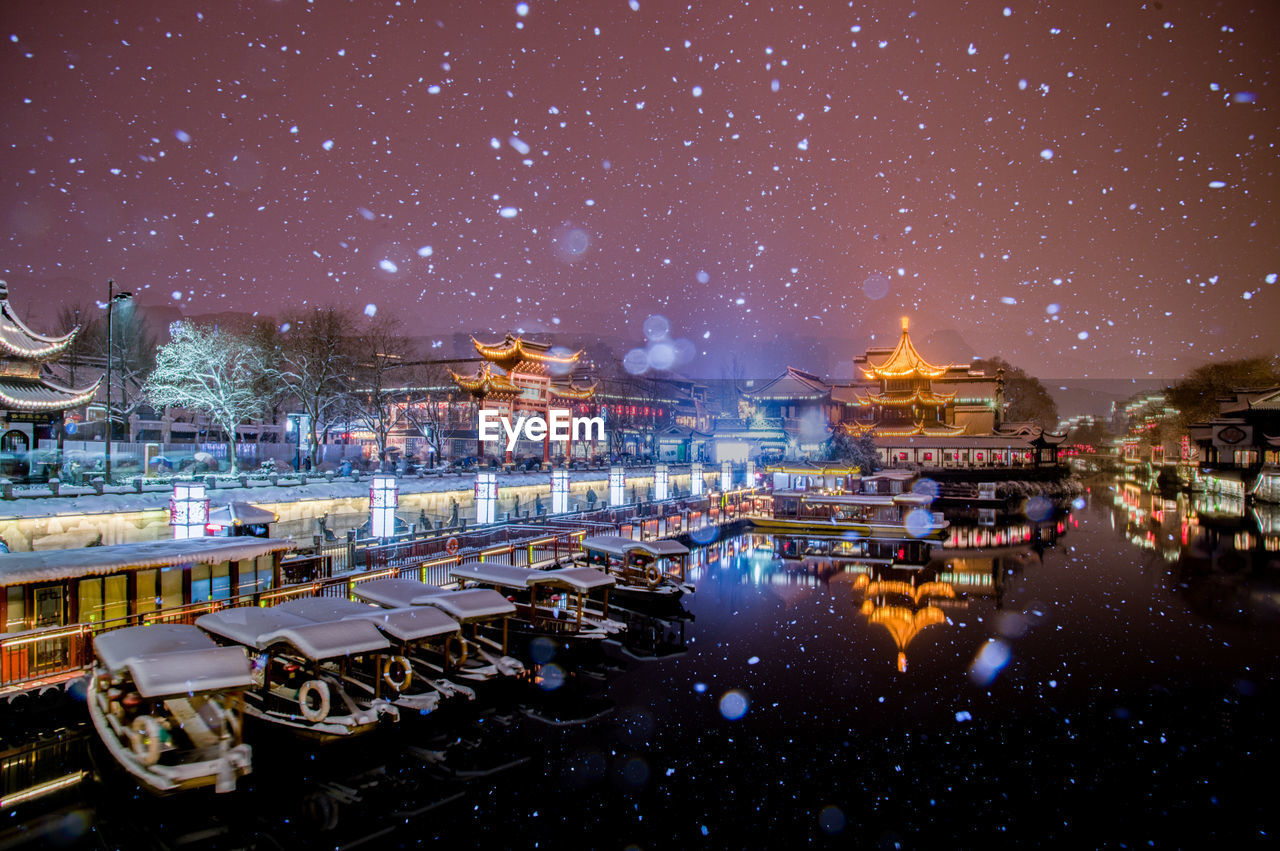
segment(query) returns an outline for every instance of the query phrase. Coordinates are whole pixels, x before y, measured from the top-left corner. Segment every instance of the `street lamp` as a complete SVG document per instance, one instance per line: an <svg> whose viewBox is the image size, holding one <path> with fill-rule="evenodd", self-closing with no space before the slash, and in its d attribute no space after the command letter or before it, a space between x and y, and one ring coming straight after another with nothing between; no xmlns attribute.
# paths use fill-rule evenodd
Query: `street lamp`
<svg viewBox="0 0 1280 851"><path fill-rule="evenodd" d="M113 437L113 421L111 405L111 378L113 351L113 334L112 327L113 305L117 302L124 302L133 299L132 293L126 291L114 292L114 279L108 279L108 299L106 304L107 320L106 395L106 417L105 474L105 482L109 484L112 478L111 463L111 445Z"/></svg>

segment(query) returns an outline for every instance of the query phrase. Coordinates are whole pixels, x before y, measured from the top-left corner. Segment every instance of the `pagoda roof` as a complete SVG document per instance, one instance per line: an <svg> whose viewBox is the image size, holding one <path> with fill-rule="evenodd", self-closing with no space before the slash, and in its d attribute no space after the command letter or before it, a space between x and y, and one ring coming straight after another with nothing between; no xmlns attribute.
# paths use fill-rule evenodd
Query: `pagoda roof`
<svg viewBox="0 0 1280 851"><path fill-rule="evenodd" d="M468 376L461 375L451 370L450 374L455 383L462 389L477 396L484 397L505 394L517 395L522 392L504 373L493 371L491 364L485 362L474 375Z"/></svg>
<svg viewBox="0 0 1280 851"><path fill-rule="evenodd" d="M952 426L938 422L931 423L917 422L912 425L895 428L882 427L879 423L871 424L862 424L852 423L847 426L858 435L870 433L872 437L889 436L899 437L912 436L957 436L965 434L966 430L964 426Z"/></svg>
<svg viewBox="0 0 1280 851"><path fill-rule="evenodd" d="M868 379L901 378L915 376L938 378L957 365L953 364L934 365L924 359L915 348L910 339L908 329L909 319L903 316L902 323L902 334L898 344L886 360L878 364L869 364L870 369L863 372Z"/></svg>
<svg viewBox="0 0 1280 851"><path fill-rule="evenodd" d="M929 389L919 388L910 394L895 394L891 392L878 393L872 392L855 395L856 403L863 406L877 405L895 407L904 407L918 405L945 405L954 400L955 393L945 394L937 393Z"/></svg>
<svg viewBox="0 0 1280 851"><path fill-rule="evenodd" d="M533 342L512 334L507 334L502 341L495 343L484 343L472 337L472 342L476 350L481 356L498 365L509 369L522 362L570 365L575 364L583 354L583 350L565 354L556 353L551 344Z"/></svg>
<svg viewBox="0 0 1280 851"><path fill-rule="evenodd" d="M8 376L0 378L0 407L9 410L40 412L56 412L85 405L94 397L102 381L101 377L90 387L80 390L63 387L42 378L31 379Z"/></svg>
<svg viewBox="0 0 1280 851"><path fill-rule="evenodd" d="M575 400L583 400L593 397L598 386L599 382L595 382L588 386L575 385L570 381L556 382L552 381L549 386L549 390L552 396L562 399Z"/></svg>
<svg viewBox="0 0 1280 851"><path fill-rule="evenodd" d="M830 397L832 387L816 375L788 366L787 371L758 389L745 391L742 395L754 399L817 399Z"/></svg>
<svg viewBox="0 0 1280 851"><path fill-rule="evenodd" d="M41 335L26 326L16 314L8 299L8 289L5 281L0 281L0 354L28 360L42 360L56 357L68 347L80 330L78 326L64 335L55 337Z"/></svg>
<svg viewBox="0 0 1280 851"><path fill-rule="evenodd" d="M1252 410L1262 410L1273 411L1280 410L1280 389L1276 389L1263 395L1259 398L1248 401L1248 407Z"/></svg>

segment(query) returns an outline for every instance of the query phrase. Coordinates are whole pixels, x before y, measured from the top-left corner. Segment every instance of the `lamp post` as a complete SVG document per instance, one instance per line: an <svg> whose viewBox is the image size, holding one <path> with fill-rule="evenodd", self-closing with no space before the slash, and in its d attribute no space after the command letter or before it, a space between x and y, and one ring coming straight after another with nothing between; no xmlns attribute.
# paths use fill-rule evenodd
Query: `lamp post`
<svg viewBox="0 0 1280 851"><path fill-rule="evenodd" d="M111 404L111 398L113 347L113 329L112 325L113 307L116 302L124 302L132 299L132 293L127 291L115 292L113 279L108 279L108 299L106 304L107 318L106 396L106 436L104 469L105 473L105 482L109 484L112 478L111 461L111 445L114 434L113 429L113 418Z"/></svg>
<svg viewBox="0 0 1280 851"><path fill-rule="evenodd" d="M398 505L398 483L394 475L387 473L378 473L373 476L370 494L371 518L371 533L374 538L383 539L394 535L395 528L395 510Z"/></svg>

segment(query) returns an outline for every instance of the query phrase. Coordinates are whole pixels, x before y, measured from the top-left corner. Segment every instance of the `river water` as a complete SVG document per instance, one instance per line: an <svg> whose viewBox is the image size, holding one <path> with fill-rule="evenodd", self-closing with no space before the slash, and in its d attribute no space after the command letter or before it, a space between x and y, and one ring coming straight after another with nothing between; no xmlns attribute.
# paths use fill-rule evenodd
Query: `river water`
<svg viewBox="0 0 1280 851"><path fill-rule="evenodd" d="M1280 523L1274 515L1245 506L1160 496L1123 482L1098 481L1073 506L1034 506L1035 519L953 516L954 539L917 564L882 564L803 553L825 545L743 534L699 548L685 618L637 619L628 640L554 689L524 686L390 729L373 740L312 751L285 742L255 742L255 774L233 795L157 800L133 788L91 746L80 706L51 707L40 742L62 749L51 776L83 768L88 779L71 790L5 811L0 846L207 848L385 847L448 841L467 847L619 848L784 847L800 843L898 848L1026 843L1180 847L1269 838L1277 822L1268 773L1280 750L1269 710L1280 691ZM32 720L4 727L10 756L33 746Z"/></svg>

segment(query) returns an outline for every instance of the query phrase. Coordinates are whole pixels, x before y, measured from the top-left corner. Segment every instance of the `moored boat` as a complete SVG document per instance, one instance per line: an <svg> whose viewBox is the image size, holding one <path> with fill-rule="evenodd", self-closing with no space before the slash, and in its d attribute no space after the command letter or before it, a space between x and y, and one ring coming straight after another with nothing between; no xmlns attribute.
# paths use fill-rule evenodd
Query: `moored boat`
<svg viewBox="0 0 1280 851"><path fill-rule="evenodd" d="M455 566L450 574L463 587L488 587L507 594L517 606L513 622L518 634L525 639L544 637L569 641L602 639L625 629L625 623L608 618L608 590L616 584L614 578L592 568L578 567L541 570L480 562ZM590 605L588 594L598 589L602 592L602 608L596 609Z"/></svg>
<svg viewBox="0 0 1280 851"><path fill-rule="evenodd" d="M90 717L107 750L142 786L158 794L213 785L218 793L234 790L237 779L251 771L251 748L241 738L244 691L254 685L249 661L240 648L221 647L194 626L179 624L160 624L125 628L103 633L94 638L95 660L87 702Z"/></svg>
<svg viewBox="0 0 1280 851"><path fill-rule="evenodd" d="M584 565L598 570L614 578L616 583L610 590L611 595L622 605L659 606L677 604L684 593L693 591L693 587L686 582L688 548L674 540L639 541L617 536L596 536L582 539L582 555L576 557Z"/></svg>
<svg viewBox="0 0 1280 851"><path fill-rule="evenodd" d="M370 698L384 697L397 707L413 713L426 714L434 710L442 699L453 697L475 699L474 690L451 682L445 677L440 660L451 658L453 644L461 645L461 626L444 612L431 608L382 609L368 604L335 597L313 597L292 600L280 605L282 610L317 623L361 618L372 621L392 645L392 652L375 658L366 657L363 665L348 665L347 678L358 683L357 687Z"/></svg>
<svg viewBox="0 0 1280 851"><path fill-rule="evenodd" d="M449 677L474 682L483 682L498 677L518 676L525 671L524 663L508 654L508 621L516 612L516 606L497 591L480 588L461 590L447 590L408 578L386 578L355 583L352 588L353 595L367 603L390 609L401 609L414 606L428 606L442 611L463 627L463 650L461 659L448 660L445 671Z"/></svg>
<svg viewBox="0 0 1280 851"><path fill-rule="evenodd" d="M287 728L297 733L326 741L367 733L376 728L381 717L398 718L398 710L388 699L368 696L349 673L351 668L366 664L366 653L375 657L389 650L390 643L370 620L356 620L315 623L278 608L238 607L204 615L195 624L219 641L247 648L254 662L255 687L246 693L246 713L249 717Z"/></svg>

